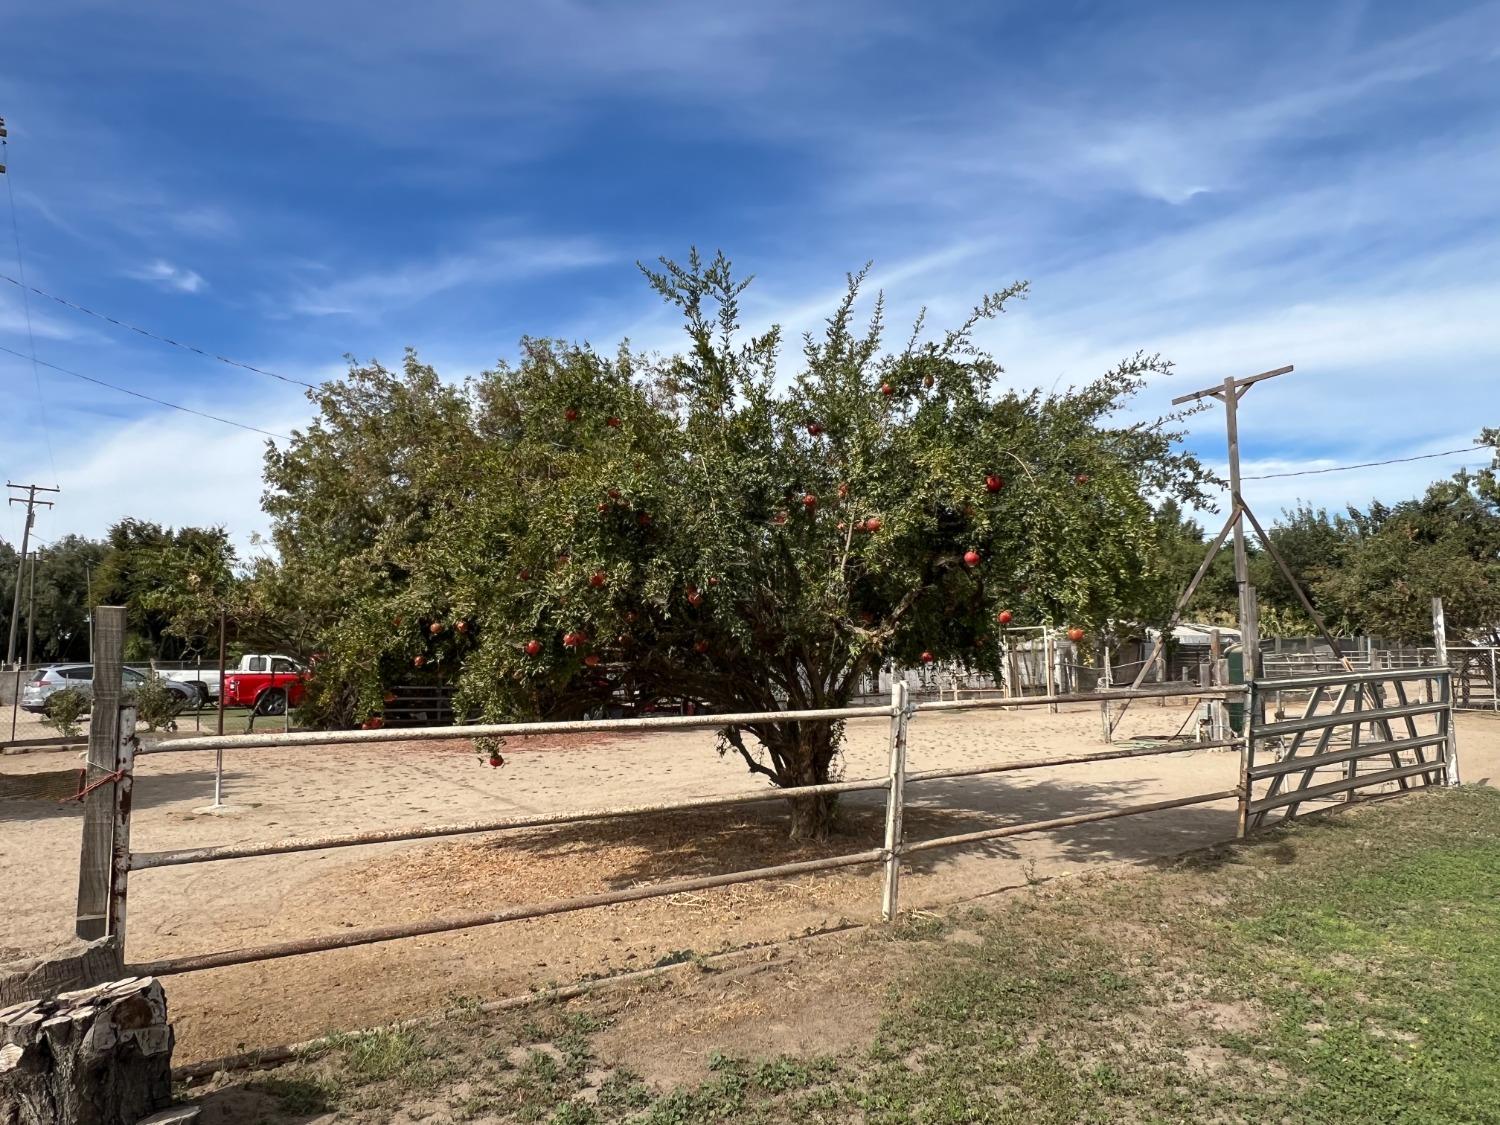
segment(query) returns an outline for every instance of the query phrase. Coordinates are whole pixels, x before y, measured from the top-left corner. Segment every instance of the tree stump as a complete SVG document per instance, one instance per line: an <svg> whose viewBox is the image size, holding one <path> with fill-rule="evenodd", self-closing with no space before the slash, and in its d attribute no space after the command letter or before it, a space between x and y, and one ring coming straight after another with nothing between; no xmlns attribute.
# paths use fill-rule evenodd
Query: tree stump
<svg viewBox="0 0 1500 1125"><path fill-rule="evenodd" d="M130 978L0 1010L0 1125L131 1125L171 1105L171 1055L174 1035L168 1023L164 991L154 978Z"/></svg>

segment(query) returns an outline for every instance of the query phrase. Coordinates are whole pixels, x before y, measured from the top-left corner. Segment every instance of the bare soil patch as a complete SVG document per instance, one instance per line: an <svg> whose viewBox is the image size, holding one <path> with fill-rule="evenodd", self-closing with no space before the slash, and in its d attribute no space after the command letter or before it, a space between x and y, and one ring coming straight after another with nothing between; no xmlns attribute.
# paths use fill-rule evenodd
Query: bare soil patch
<svg viewBox="0 0 1500 1125"><path fill-rule="evenodd" d="M262 944L394 921L441 916L869 848L880 840L880 793L848 798L840 832L822 844L792 846L785 838L785 807L778 801L724 810L631 818L500 835L336 850L142 872L132 879L128 958L138 960ZM637 969L670 957L769 942L879 916L879 875L872 869L851 869L170 978L167 984L183 1062L422 1015L456 999L519 995L539 986ZM754 789L741 763L714 755L711 732L679 732L618 738L594 734L510 742L504 769L492 770L464 743L408 743L226 753L225 798L239 810L230 816L198 816L213 794L213 754L165 754L140 759L133 845L151 851L666 800ZM1236 782L1237 754L1204 752L911 785L908 834L920 838L1229 788ZM1226 838L1235 830L1231 801L918 855L903 880L903 905L921 907L966 899L1107 863L1144 861ZM35 953L71 931L81 815L78 804L26 796L0 802L0 949ZM1098 748L1098 710L1080 706L1056 716L1041 710L921 714L912 726L912 770L1083 752ZM1500 723L1465 714L1459 728L1466 780L1485 780L1500 760ZM849 723L844 771L849 778L878 776L885 768L887 724L876 720ZM4 782L38 793L55 783L63 755L40 754L4 758ZM1132 707L1122 735L1172 733L1184 721L1186 708Z"/></svg>

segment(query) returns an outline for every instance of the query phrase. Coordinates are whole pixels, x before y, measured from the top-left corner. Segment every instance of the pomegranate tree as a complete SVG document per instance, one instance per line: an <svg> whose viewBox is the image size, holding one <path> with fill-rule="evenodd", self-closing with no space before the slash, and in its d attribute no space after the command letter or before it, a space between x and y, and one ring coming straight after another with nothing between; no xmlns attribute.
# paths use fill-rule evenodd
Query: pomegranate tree
<svg viewBox="0 0 1500 1125"><path fill-rule="evenodd" d="M328 665L354 700L378 700L380 668L424 662L457 680L456 708L485 721L569 718L687 698L726 714L842 707L880 667L949 661L999 675L995 622L1059 620L1094 629L1129 612L1155 579L1149 495L1199 501L1208 475L1177 446L1172 421L1112 417L1164 362L1138 354L1083 387L1050 393L1009 391L974 335L1026 289L1020 283L989 295L950 333L920 333L885 351L879 305L861 295L859 275L819 336L788 350L777 329L741 334L738 283L724 258L693 257L645 272L652 287L683 314L688 341L681 354L665 358L527 338L517 359L456 388L410 357L403 376L369 366L319 390L320 417L268 460L268 506L283 570L316 588ZM830 780L840 748L839 724L784 722L724 728L718 749L790 791ZM833 799L792 796L792 835L818 837L832 826ZM389 624L396 619L469 623L433 636ZM873 319L859 328L855 313L863 300Z"/></svg>

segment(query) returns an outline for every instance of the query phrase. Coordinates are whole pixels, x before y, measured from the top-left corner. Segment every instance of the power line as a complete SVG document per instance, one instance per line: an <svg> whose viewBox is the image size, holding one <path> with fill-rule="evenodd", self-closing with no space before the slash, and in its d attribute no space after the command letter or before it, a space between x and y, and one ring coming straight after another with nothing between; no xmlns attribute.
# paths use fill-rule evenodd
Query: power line
<svg viewBox="0 0 1500 1125"><path fill-rule="evenodd" d="M184 343L92 309L26 283L23 276L20 280L0 273L0 279L23 289L23 298L26 291L45 297L63 306L163 343L194 353L200 356L288 383L316 390L315 385L218 354L189 343Z"/></svg>
<svg viewBox="0 0 1500 1125"><path fill-rule="evenodd" d="M257 427L183 406L114 384L53 364L33 358L32 362L66 375L179 411L280 440L292 441L290 436L263 430ZM24 359L28 358L23 354L0 344L0 351Z"/></svg>
<svg viewBox="0 0 1500 1125"><path fill-rule="evenodd" d="M9 161L7 131L4 120L0 117L0 175L5 177L17 267L23 281L16 283L21 286L23 308L34 381L37 394L37 409L54 481L58 478L43 390L37 365L36 348L27 287L24 282L25 271L13 185L13 176L7 172Z"/></svg>
<svg viewBox="0 0 1500 1125"><path fill-rule="evenodd" d="M1315 469L1255 475L1245 475L1242 479L1251 480L1274 479L1341 472L1444 457L1493 448L1487 445L1482 444L1459 449L1362 463Z"/></svg>

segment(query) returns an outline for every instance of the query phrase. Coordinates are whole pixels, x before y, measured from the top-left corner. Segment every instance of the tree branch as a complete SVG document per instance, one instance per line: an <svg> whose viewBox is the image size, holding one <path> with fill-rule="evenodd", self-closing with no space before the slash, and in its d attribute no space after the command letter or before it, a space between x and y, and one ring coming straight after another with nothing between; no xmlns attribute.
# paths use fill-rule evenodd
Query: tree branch
<svg viewBox="0 0 1500 1125"><path fill-rule="evenodd" d="M775 771L758 762L750 753L744 743L743 739L737 726L726 726L719 731L719 736L722 742L735 749L746 763L751 773L759 773L779 783L779 778Z"/></svg>

